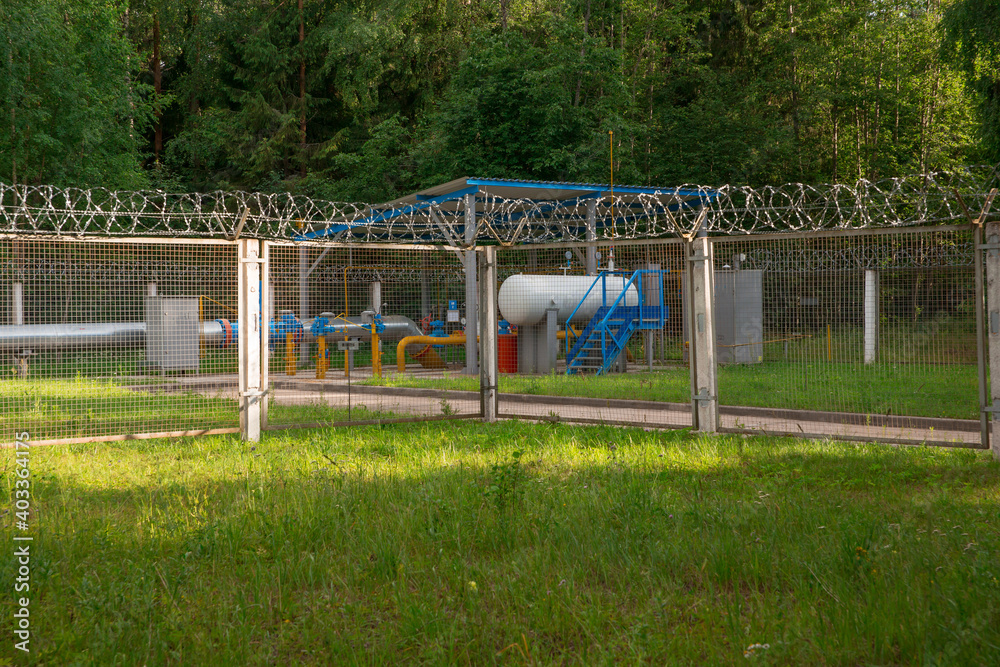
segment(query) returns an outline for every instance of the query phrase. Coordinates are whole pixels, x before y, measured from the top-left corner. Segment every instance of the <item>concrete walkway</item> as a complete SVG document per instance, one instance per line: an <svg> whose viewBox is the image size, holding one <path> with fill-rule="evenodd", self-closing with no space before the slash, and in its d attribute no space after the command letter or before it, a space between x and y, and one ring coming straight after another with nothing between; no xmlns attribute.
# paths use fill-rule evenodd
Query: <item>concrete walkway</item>
<svg viewBox="0 0 1000 667"><path fill-rule="evenodd" d="M908 444L929 444L965 447L980 447L979 423L973 420L941 419L763 408L744 406L721 406L720 426L725 431ZM352 375L350 386L342 373L331 373L325 380L317 380L309 374L294 376L278 375L270 377L273 405L324 405L333 408L364 408L373 413L392 413L391 418L474 416L480 414L479 392L397 387L380 387L355 384L371 375L356 371ZM499 413L504 418L627 425L654 428L686 428L691 426L690 404L612 399L514 394L500 394ZM214 397L237 398L236 376L228 375L210 376L179 376L173 385L147 385L134 388L149 391L193 391ZM272 410L269 426L282 426L281 410ZM438 373L420 373L428 377L443 377Z"/></svg>

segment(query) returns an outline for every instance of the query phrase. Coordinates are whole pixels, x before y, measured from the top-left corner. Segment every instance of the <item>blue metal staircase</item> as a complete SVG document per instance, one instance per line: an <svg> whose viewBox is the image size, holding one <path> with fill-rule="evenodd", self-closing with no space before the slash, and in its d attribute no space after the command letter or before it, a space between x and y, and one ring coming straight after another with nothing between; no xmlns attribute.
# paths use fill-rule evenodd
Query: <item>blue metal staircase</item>
<svg viewBox="0 0 1000 667"><path fill-rule="evenodd" d="M608 305L607 278L612 272L601 272L568 319L570 321L596 286L600 285L602 304L588 323L567 354L567 374L590 372L600 375L608 371L624 350L630 338L636 331L662 329L666 321L667 311L663 299L663 271L642 269L632 273L615 299ZM646 288L652 284L657 287L648 291L656 293L655 303L647 303ZM636 304L629 304L628 292L631 288L638 298ZM567 336L572 337L572 327L567 326ZM620 273L623 278L629 274Z"/></svg>

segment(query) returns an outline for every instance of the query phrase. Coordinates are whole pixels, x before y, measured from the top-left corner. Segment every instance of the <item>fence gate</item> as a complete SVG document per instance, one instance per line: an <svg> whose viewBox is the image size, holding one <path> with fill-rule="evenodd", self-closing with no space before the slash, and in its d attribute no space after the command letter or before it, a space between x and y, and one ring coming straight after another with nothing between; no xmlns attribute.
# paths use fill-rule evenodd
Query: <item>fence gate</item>
<svg viewBox="0 0 1000 667"><path fill-rule="evenodd" d="M269 243L266 319L269 324L264 354L267 377L265 429L315 426L474 418L482 416L479 370L468 374L466 366L465 257L455 250L406 246L376 246Z"/></svg>
<svg viewBox="0 0 1000 667"><path fill-rule="evenodd" d="M981 447L980 393L984 377L979 363L978 302L973 231L967 226L782 234L714 239L715 297L721 425L723 429L857 440Z"/></svg>
<svg viewBox="0 0 1000 667"><path fill-rule="evenodd" d="M33 443L63 443L217 433L240 432L236 372L237 296L236 245L227 241L143 239L127 240L54 240L33 238L0 240L0 352L3 356L0 384L0 441L13 441L15 433L28 432Z"/></svg>
<svg viewBox="0 0 1000 667"><path fill-rule="evenodd" d="M685 344L683 284L685 243L678 239L619 243L611 251L606 244L584 243L498 249L498 317L499 415L504 418L643 426L659 428L690 428L692 424L690 377Z"/></svg>

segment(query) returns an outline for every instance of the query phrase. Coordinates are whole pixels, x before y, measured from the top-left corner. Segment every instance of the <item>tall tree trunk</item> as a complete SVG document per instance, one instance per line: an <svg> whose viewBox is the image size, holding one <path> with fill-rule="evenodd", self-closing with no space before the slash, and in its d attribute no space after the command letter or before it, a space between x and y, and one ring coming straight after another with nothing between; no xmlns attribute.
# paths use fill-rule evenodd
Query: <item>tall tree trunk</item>
<svg viewBox="0 0 1000 667"><path fill-rule="evenodd" d="M862 147L861 136L862 132L861 121L861 111L856 103L854 110L855 122L855 142L856 156L857 178L860 181L862 177Z"/></svg>
<svg viewBox="0 0 1000 667"><path fill-rule="evenodd" d="M834 183L838 182L839 176L838 172L839 162L839 111L835 102L831 108L832 123L833 163L833 170L832 177Z"/></svg>
<svg viewBox="0 0 1000 667"><path fill-rule="evenodd" d="M306 148L306 84L305 73L306 69L304 47L304 42L305 34L304 27L303 0L298 0L300 61L299 74L300 110L300 137L301 171L302 176L306 175L307 171Z"/></svg>
<svg viewBox="0 0 1000 667"><path fill-rule="evenodd" d="M893 143L894 147L898 145L899 137L900 111L900 76L899 72L900 64L900 41L897 27L895 38L896 53L895 72L895 119L893 137Z"/></svg>
<svg viewBox="0 0 1000 667"><path fill-rule="evenodd" d="M798 83L797 78L797 53L795 47L795 41L794 4L790 3L788 7L789 31L789 37L792 50L791 74L792 92L792 116L793 134L795 142L795 149L798 165L800 179L803 174L803 168L801 155L800 136L799 111Z"/></svg>
<svg viewBox="0 0 1000 667"><path fill-rule="evenodd" d="M189 23L191 33L195 40L193 60L193 71L197 73L199 64L200 54L200 45L198 44L196 31L199 22L196 9L191 11ZM188 106L189 115L197 115L199 110L199 102L193 86L191 92L189 93Z"/></svg>
<svg viewBox="0 0 1000 667"><path fill-rule="evenodd" d="M591 7L591 0L588 0L584 16L583 28L584 34L584 44L581 45L580 55L581 63L581 69L585 58L586 39L589 37L589 22ZM575 94L574 99L574 107L579 107L581 100L582 78L582 74L578 74Z"/></svg>
<svg viewBox="0 0 1000 667"><path fill-rule="evenodd" d="M153 69L154 97L155 103L154 108L155 122L154 155L155 164L159 166L163 140L162 110L160 106L160 99L162 91L162 73L160 53L160 25L157 11L153 18L153 50L152 59Z"/></svg>
<svg viewBox="0 0 1000 667"><path fill-rule="evenodd" d="M874 126L873 135L869 153L871 157L871 161L868 171L868 178L873 181L877 176L877 170L872 166L878 153L878 147L880 132L881 100L881 87L883 72L883 50L880 46L879 59L879 66L876 81L875 94Z"/></svg>
<svg viewBox="0 0 1000 667"><path fill-rule="evenodd" d="M13 95L13 85L9 89L11 93L9 101L10 107L11 139L11 161L12 167L11 184L16 186L17 182L17 152L16 139L17 135L16 128L16 113ZM13 50L12 38L8 35L8 43L9 49L8 53L9 71L13 74L14 69L13 58Z"/></svg>
<svg viewBox="0 0 1000 667"><path fill-rule="evenodd" d="M134 140L134 126L135 122L134 113L134 106L132 79L130 70L131 64L131 54L126 54L126 69L125 78L127 89L128 114L129 132L129 138ZM130 21L130 9L127 5L122 17L123 27L123 33L126 39L128 38L128 32Z"/></svg>
<svg viewBox="0 0 1000 667"><path fill-rule="evenodd" d="M919 155L920 165L920 173L926 173L927 169L927 163L930 156L930 152L929 145L935 111L935 104L938 92L939 78L939 68L935 64L933 74L933 79L929 99L926 106L921 105L920 141Z"/></svg>
<svg viewBox="0 0 1000 667"><path fill-rule="evenodd" d="M837 183L839 180L839 105L836 96L831 105L833 157L833 169L832 174L833 182ZM835 68L833 92L835 96L839 90L840 62L838 57Z"/></svg>

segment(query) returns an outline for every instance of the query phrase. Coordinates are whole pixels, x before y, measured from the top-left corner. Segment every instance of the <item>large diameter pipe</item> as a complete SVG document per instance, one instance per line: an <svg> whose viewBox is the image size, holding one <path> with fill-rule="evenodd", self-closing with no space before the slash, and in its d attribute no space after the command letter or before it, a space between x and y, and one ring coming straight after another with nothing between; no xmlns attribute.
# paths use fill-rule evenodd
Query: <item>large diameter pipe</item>
<svg viewBox="0 0 1000 667"><path fill-rule="evenodd" d="M14 326L0 326L0 350L7 351L34 350L66 350L140 346L144 343L146 323L79 323L77 324L41 324Z"/></svg>
<svg viewBox="0 0 1000 667"><path fill-rule="evenodd" d="M360 317L329 317L327 326L328 336L354 338L364 341L370 341L371 335L370 329L363 325ZM403 316L389 316L381 318L385 329L378 334L381 339L394 342L406 337L424 335L422 331L411 318ZM303 325L307 334L311 331L313 319L303 320Z"/></svg>
<svg viewBox="0 0 1000 667"><path fill-rule="evenodd" d="M545 320L547 310L557 310L557 323L564 324L580 302L584 301L572 318L572 323L587 324L604 302L610 307L622 292L628 280L619 276L609 276L604 279L604 298L602 299L602 282L599 277L587 276L563 276L519 274L506 279L498 291L498 307L505 320L516 325L533 325ZM618 305L637 306L639 302L638 292L633 284Z"/></svg>
<svg viewBox="0 0 1000 667"><path fill-rule="evenodd" d="M141 347L145 344L146 323L142 322L127 322L123 323L90 323L15 325L0 325L0 351L5 352L27 350L38 351ZM201 328L202 343L215 347L228 347L235 343L236 322L230 323L221 320L202 321ZM393 342L409 336L423 335L418 326L409 318L402 316L392 316L382 319L386 329L379 336ZM335 325L336 335L369 340L371 335L370 330L362 326L359 318L348 318L350 323L339 322ZM311 319L304 322L305 331L309 331Z"/></svg>
<svg viewBox="0 0 1000 667"><path fill-rule="evenodd" d="M42 351L140 347L145 344L146 323L142 322L134 323L89 323L47 324L12 326L0 326L0 351L18 351L23 350ZM224 323L217 320L203 322L201 326L202 339L206 344L219 347L227 347L233 343L235 325L230 325L228 333Z"/></svg>

